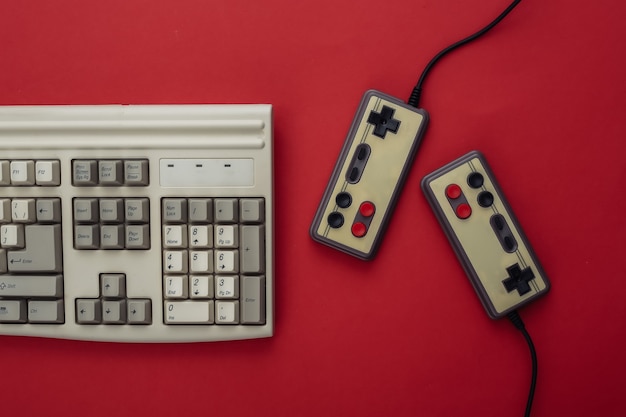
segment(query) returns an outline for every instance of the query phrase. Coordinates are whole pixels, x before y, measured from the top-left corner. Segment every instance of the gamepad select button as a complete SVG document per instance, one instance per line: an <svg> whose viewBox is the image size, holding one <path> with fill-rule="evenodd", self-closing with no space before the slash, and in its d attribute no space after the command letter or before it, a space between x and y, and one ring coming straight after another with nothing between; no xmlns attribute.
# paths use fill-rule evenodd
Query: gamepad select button
<svg viewBox="0 0 626 417"><path fill-rule="evenodd" d="M483 191L478 194L478 195L477 199L480 206L486 208L491 206L494 202L494 198L492 193L488 191Z"/></svg>
<svg viewBox="0 0 626 417"><path fill-rule="evenodd" d="M340 192L336 197L335 201L337 205L341 208L348 208L352 203L352 198L349 192Z"/></svg>

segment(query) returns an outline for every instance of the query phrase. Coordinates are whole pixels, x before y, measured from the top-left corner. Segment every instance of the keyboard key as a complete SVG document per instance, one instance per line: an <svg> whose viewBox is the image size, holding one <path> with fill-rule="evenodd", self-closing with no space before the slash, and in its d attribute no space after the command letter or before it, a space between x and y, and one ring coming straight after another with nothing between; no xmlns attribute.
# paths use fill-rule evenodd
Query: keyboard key
<svg viewBox="0 0 626 417"><path fill-rule="evenodd" d="M239 259L237 250L215 250L215 269L216 273L225 274L231 273L235 273L239 272Z"/></svg>
<svg viewBox="0 0 626 417"><path fill-rule="evenodd" d="M183 223L187 221L187 200L183 198L166 198L162 200L162 218L164 223Z"/></svg>
<svg viewBox="0 0 626 417"><path fill-rule="evenodd" d="M98 163L98 181L100 185L107 186L112 186L119 185L123 184L123 165L121 160L99 160Z"/></svg>
<svg viewBox="0 0 626 417"><path fill-rule="evenodd" d="M252 199L240 199L240 221L243 223L260 223L264 221L264 200L260 198L256 198Z"/></svg>
<svg viewBox="0 0 626 417"><path fill-rule="evenodd" d="M99 232L99 225L76 225L74 229L74 245L75 249L98 249L100 241Z"/></svg>
<svg viewBox="0 0 626 417"><path fill-rule="evenodd" d="M103 297L108 298L122 298L126 296L126 277L124 274L106 273L101 273L100 276L100 293Z"/></svg>
<svg viewBox="0 0 626 417"><path fill-rule="evenodd" d="M44 186L56 186L60 185L60 162L57 160L39 160L35 162L35 180L37 185Z"/></svg>
<svg viewBox="0 0 626 417"><path fill-rule="evenodd" d="M164 304L165 311L164 312L165 323L170 324L212 324L214 321L214 301L166 301Z"/></svg>
<svg viewBox="0 0 626 417"><path fill-rule="evenodd" d="M163 228L163 246L166 248L183 248L187 246L187 227L184 225L164 225Z"/></svg>
<svg viewBox="0 0 626 417"><path fill-rule="evenodd" d="M265 276L241 276L241 322L244 324L265 324Z"/></svg>
<svg viewBox="0 0 626 417"><path fill-rule="evenodd" d="M55 324L64 323L64 305L62 300L47 301L35 300L30 300L28 303L28 321L32 323L48 323Z"/></svg>
<svg viewBox="0 0 626 417"><path fill-rule="evenodd" d="M75 198L73 201L73 207L74 221L80 223L93 223L98 222L99 218L99 204L98 199L94 198Z"/></svg>
<svg viewBox="0 0 626 417"><path fill-rule="evenodd" d="M96 160L74 160L72 163L72 184L75 186L92 186L97 185L98 181L98 164Z"/></svg>
<svg viewBox="0 0 626 417"><path fill-rule="evenodd" d="M21 273L34 272L62 272L62 250L61 225L55 224L53 225L29 225L25 226L25 246L23 250L12 250L7 253L8 271Z"/></svg>
<svg viewBox="0 0 626 417"><path fill-rule="evenodd" d="M0 323L25 323L27 315L26 312L26 300L0 300Z"/></svg>
<svg viewBox="0 0 626 417"><path fill-rule="evenodd" d="M120 224L116 225L104 225L100 226L100 248L102 249L119 250L124 248L125 240L125 230L123 225Z"/></svg>
<svg viewBox="0 0 626 417"><path fill-rule="evenodd" d="M127 221L133 223L149 223L149 200L146 198L128 198L124 200L125 202L125 212Z"/></svg>
<svg viewBox="0 0 626 417"><path fill-rule="evenodd" d="M239 324L239 301L228 301L220 300L215 302L216 306L216 310L215 319L216 324Z"/></svg>
<svg viewBox="0 0 626 417"><path fill-rule="evenodd" d="M12 219L14 222L25 223L34 223L36 220L36 212L35 199L13 199L11 205Z"/></svg>
<svg viewBox="0 0 626 417"><path fill-rule="evenodd" d="M60 298L63 294L63 280L61 275L0 275L0 297L41 297Z"/></svg>
<svg viewBox="0 0 626 417"><path fill-rule="evenodd" d="M188 234L189 238L189 247L196 248L209 248L213 246L213 225L190 225Z"/></svg>
<svg viewBox="0 0 626 417"><path fill-rule="evenodd" d="M241 272L255 274L263 273L265 264L265 226L242 225L240 231L241 239L240 250Z"/></svg>
<svg viewBox="0 0 626 417"><path fill-rule="evenodd" d="M11 208L11 201L10 199L6 199L2 198L4 199L0 199L0 223L10 223L12 219Z"/></svg>
<svg viewBox="0 0 626 417"><path fill-rule="evenodd" d="M142 225L127 225L125 230L126 234L125 248L129 249L150 249L149 226L144 224Z"/></svg>
<svg viewBox="0 0 626 417"><path fill-rule="evenodd" d="M0 160L0 186L5 186L10 185L11 181L10 170L10 161L6 160Z"/></svg>
<svg viewBox="0 0 626 417"><path fill-rule="evenodd" d="M135 324L142 325L151 324L152 322L151 299L128 299L127 302L127 318L129 324Z"/></svg>
<svg viewBox="0 0 626 417"><path fill-rule="evenodd" d="M215 297L221 299L235 299L239 297L239 276L217 276L215 279Z"/></svg>
<svg viewBox="0 0 626 417"><path fill-rule="evenodd" d="M147 186L149 183L148 164L148 160L125 160L124 163L124 184L127 186Z"/></svg>
<svg viewBox="0 0 626 417"><path fill-rule="evenodd" d="M0 226L0 243L3 248L23 248L25 240L24 237L24 225L20 224L8 224Z"/></svg>
<svg viewBox="0 0 626 417"><path fill-rule="evenodd" d="M11 161L10 168L11 184L17 186L27 186L35 184L35 162L31 160L20 160L18 161Z"/></svg>
<svg viewBox="0 0 626 417"><path fill-rule="evenodd" d="M190 251L189 256L189 271L195 273L213 273L213 250L202 250L200 251Z"/></svg>
<svg viewBox="0 0 626 417"><path fill-rule="evenodd" d="M108 223L120 223L124 221L124 203L123 199L119 198L104 198L99 200L99 215L100 221Z"/></svg>
<svg viewBox="0 0 626 417"><path fill-rule="evenodd" d="M238 225L216 225L214 229L215 233L214 243L215 247L224 248L234 248L238 246Z"/></svg>
<svg viewBox="0 0 626 417"><path fill-rule="evenodd" d="M187 298L188 294L188 286L187 282L188 278L186 275L166 275L164 281L164 292L165 298L171 299L175 299L177 298L182 299Z"/></svg>
<svg viewBox="0 0 626 417"><path fill-rule="evenodd" d="M168 274L175 273L187 273L188 265L187 250L165 250L163 253L163 263L164 269Z"/></svg>
<svg viewBox="0 0 626 417"><path fill-rule="evenodd" d="M214 211L215 221L217 223L233 223L238 221L238 200L231 198L220 198L218 199L214 199L214 203L215 207Z"/></svg>
<svg viewBox="0 0 626 417"><path fill-rule="evenodd" d="M212 275L189 275L190 293L190 298L194 299L199 298L213 298L214 294L213 277Z"/></svg>
<svg viewBox="0 0 626 417"><path fill-rule="evenodd" d="M76 299L76 322L79 324L100 324L102 320L102 314L101 303L99 299Z"/></svg>
<svg viewBox="0 0 626 417"><path fill-rule="evenodd" d="M61 223L61 206L59 198L41 198L36 200L36 210L37 222L46 223Z"/></svg>
<svg viewBox="0 0 626 417"><path fill-rule="evenodd" d="M107 299L101 301L102 307L102 323L107 324L124 324L126 321L126 315L127 309L126 304L126 300L105 300Z"/></svg>
<svg viewBox="0 0 626 417"><path fill-rule="evenodd" d="M201 199L188 199L189 221L192 223L207 223L212 221L212 217L213 207L212 199L206 198Z"/></svg>

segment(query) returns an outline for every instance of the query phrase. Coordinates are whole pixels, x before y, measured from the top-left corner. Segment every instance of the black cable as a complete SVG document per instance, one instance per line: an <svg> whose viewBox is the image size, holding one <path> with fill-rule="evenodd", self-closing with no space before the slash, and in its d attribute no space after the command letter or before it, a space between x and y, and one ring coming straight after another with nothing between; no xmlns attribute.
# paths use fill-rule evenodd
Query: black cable
<svg viewBox="0 0 626 417"><path fill-rule="evenodd" d="M412 92L408 101L408 104L415 107L418 107L421 96L422 88L425 78L432 68L443 56L457 48L466 44L485 34L495 26L502 20L519 4L521 0L514 0L498 17L482 29L475 33L447 47L441 51L433 58L431 60L424 69L417 83Z"/></svg>
<svg viewBox="0 0 626 417"><path fill-rule="evenodd" d="M529 417L531 411L537 379L537 357L534 345L530 336L526 329L522 320L517 311L513 311L506 316L523 335L526 340L530 350L532 365L532 372L530 388L527 403L526 410L524 416Z"/></svg>

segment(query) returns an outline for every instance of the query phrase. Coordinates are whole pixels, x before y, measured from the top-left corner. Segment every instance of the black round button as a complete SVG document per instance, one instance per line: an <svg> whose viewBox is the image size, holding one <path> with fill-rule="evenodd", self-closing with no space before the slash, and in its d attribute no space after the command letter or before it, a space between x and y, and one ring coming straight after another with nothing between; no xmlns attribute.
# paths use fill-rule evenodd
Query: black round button
<svg viewBox="0 0 626 417"><path fill-rule="evenodd" d="M347 192L340 192L336 197L336 204L341 208L348 208L351 204L352 203L352 199L351 195Z"/></svg>
<svg viewBox="0 0 626 417"><path fill-rule="evenodd" d="M327 218L330 227L335 228L340 228L344 223L344 218L342 214L338 212L333 212L329 214L328 219Z"/></svg>
<svg viewBox="0 0 626 417"><path fill-rule="evenodd" d="M473 172L468 176L467 181L471 188L479 188L483 186L484 180L483 175L477 172Z"/></svg>
<svg viewBox="0 0 626 417"><path fill-rule="evenodd" d="M494 200L493 194L488 191L483 191L478 194L478 204L482 207L489 207L493 204Z"/></svg>

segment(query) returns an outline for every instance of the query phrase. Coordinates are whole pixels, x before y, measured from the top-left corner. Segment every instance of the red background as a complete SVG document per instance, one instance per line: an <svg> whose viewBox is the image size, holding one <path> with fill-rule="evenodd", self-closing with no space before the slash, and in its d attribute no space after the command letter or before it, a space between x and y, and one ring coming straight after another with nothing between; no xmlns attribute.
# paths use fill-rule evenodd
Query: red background
<svg viewBox="0 0 626 417"><path fill-rule="evenodd" d="M626 109L624 1L524 0L503 23L485 37L445 58L427 80L421 105L432 115L429 127L378 257L368 264L317 244L308 237L308 228L363 91L373 88L406 99L426 62L443 47L483 26L509 4L507 0L314 0L180 0L34 1L4 1L0 8L0 104L201 103L270 103L275 106L276 332L272 339L184 345L145 345L97 343L0 336L0 411L1 415L168 416L211 415L234 416L385 416L522 415L530 376L529 355L522 336L506 321L491 321L484 312L419 189L420 178L473 148L484 151L553 284L551 294L520 311L539 351L539 377L533 416L625 416L626 314L624 279Z"/></svg>

